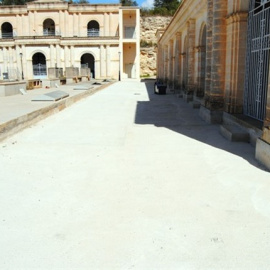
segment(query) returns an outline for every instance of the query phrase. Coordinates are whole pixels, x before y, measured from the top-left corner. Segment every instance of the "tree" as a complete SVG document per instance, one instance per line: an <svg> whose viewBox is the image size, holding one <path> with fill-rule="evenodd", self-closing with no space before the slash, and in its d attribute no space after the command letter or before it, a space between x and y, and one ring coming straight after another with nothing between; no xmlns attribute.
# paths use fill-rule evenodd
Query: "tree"
<svg viewBox="0 0 270 270"><path fill-rule="evenodd" d="M132 0L120 0L120 2L122 5L123 6L138 6L137 2Z"/></svg>
<svg viewBox="0 0 270 270"><path fill-rule="evenodd" d="M167 15L173 15L177 9L181 1L177 0L154 0L154 14Z"/></svg>
<svg viewBox="0 0 270 270"><path fill-rule="evenodd" d="M0 0L1 5L24 5L31 0L2 0L1 2Z"/></svg>

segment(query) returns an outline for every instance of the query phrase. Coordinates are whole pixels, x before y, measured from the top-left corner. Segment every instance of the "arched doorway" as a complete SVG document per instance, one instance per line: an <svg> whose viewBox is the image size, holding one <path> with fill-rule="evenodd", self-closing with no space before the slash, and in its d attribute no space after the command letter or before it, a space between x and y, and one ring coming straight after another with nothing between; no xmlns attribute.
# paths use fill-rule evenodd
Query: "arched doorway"
<svg viewBox="0 0 270 270"><path fill-rule="evenodd" d="M55 24L53 20L51 19L46 19L43 23L43 35L48 36L55 36Z"/></svg>
<svg viewBox="0 0 270 270"><path fill-rule="evenodd" d="M93 20L89 22L87 26L87 36L91 37L92 36L94 37L99 36L100 26L99 28L99 23L97 21Z"/></svg>
<svg viewBox="0 0 270 270"><path fill-rule="evenodd" d="M2 38L12 38L13 36L13 28L11 24L7 22L6 22L2 24L1 29L2 34Z"/></svg>
<svg viewBox="0 0 270 270"><path fill-rule="evenodd" d="M95 78L95 59L93 55L89 53L88 53L81 55L81 67L86 67L90 68L91 72L91 78Z"/></svg>
<svg viewBox="0 0 270 270"><path fill-rule="evenodd" d="M199 63L198 68L198 75L199 75L198 79L198 83L197 96L199 97L203 97L205 92L205 85L206 67L206 25L204 24L201 29L200 34L200 42L198 50L198 59Z"/></svg>
<svg viewBox="0 0 270 270"><path fill-rule="evenodd" d="M34 78L43 78L47 76L46 59L44 55L45 54L39 53L35 53L32 58L33 74Z"/></svg>

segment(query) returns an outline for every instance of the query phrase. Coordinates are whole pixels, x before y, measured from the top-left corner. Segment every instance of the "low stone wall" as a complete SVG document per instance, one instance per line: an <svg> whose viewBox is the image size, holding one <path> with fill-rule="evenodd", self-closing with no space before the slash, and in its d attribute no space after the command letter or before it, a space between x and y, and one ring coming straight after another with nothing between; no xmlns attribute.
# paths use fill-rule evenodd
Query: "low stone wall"
<svg viewBox="0 0 270 270"><path fill-rule="evenodd" d="M20 91L21 88L25 90L26 90L26 82L22 81L17 81L13 82L1 82L0 85L0 97L6 96L10 96L14 95L21 94Z"/></svg>

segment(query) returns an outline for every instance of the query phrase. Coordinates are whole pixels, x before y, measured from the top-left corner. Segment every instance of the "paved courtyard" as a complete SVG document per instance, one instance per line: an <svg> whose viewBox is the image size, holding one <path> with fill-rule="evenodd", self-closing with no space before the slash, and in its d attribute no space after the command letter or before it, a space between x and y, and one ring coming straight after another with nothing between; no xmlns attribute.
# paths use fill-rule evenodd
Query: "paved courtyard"
<svg viewBox="0 0 270 270"><path fill-rule="evenodd" d="M250 144L229 142L220 135L218 126L206 124L198 117L198 111L171 93L165 96L153 95L153 82L118 82L5 140L0 143L0 270L31 270L73 270L77 269L98 270L241 270L270 270L270 175L254 158L255 149Z"/></svg>

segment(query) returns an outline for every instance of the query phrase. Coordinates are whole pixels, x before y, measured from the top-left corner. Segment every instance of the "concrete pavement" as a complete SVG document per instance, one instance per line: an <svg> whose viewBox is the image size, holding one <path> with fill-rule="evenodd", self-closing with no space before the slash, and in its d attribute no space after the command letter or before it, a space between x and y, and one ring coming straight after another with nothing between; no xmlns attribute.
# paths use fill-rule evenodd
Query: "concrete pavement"
<svg viewBox="0 0 270 270"><path fill-rule="evenodd" d="M254 148L247 143L234 143L227 141L220 135L218 126L206 124L198 116L198 112L172 94L163 96L153 95L153 83L121 82L112 85L90 97L84 99L70 107L41 121L0 143L0 212L0 269L54 269L93 269L186 270L269 269L270 227L270 174L254 159Z"/></svg>
<svg viewBox="0 0 270 270"><path fill-rule="evenodd" d="M2 97L0 97L0 141L8 137L38 121L47 117L71 105L79 100L88 96L102 89L113 82L104 82L100 80L92 80L90 81L77 83L47 88L41 88L33 90L28 90L26 95L17 95ZM45 101L32 101L35 97L55 91L59 91L63 91L69 95L69 97L57 102ZM83 88L88 88L88 90L73 90L79 87Z"/></svg>

